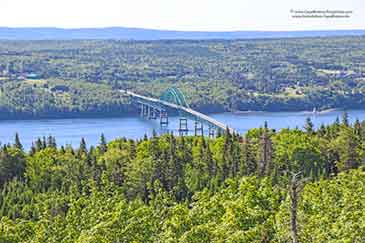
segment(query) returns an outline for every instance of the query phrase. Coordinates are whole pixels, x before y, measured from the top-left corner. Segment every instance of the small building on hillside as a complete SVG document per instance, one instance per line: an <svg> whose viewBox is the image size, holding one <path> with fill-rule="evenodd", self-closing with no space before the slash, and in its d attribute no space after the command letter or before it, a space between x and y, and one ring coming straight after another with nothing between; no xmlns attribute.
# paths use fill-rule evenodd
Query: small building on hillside
<svg viewBox="0 0 365 243"><path fill-rule="evenodd" d="M50 89L52 90L50 91L60 93L64 92L68 92L70 90L68 86L64 85L56 85Z"/></svg>
<svg viewBox="0 0 365 243"><path fill-rule="evenodd" d="M30 73L26 75L26 78L29 79L39 79L40 78L38 74L34 73Z"/></svg>
<svg viewBox="0 0 365 243"><path fill-rule="evenodd" d="M22 81L26 79L26 77L22 75L20 75L15 78L19 81Z"/></svg>

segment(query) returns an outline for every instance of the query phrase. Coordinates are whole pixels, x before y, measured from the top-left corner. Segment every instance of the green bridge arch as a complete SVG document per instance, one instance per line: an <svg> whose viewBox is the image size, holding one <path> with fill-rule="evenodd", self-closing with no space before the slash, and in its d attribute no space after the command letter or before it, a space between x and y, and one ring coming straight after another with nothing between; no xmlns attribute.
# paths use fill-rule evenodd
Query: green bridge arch
<svg viewBox="0 0 365 243"><path fill-rule="evenodd" d="M184 107L189 108L189 104L188 104L184 95L178 88L174 87L171 87L164 91L164 92L160 97L161 100L179 105Z"/></svg>

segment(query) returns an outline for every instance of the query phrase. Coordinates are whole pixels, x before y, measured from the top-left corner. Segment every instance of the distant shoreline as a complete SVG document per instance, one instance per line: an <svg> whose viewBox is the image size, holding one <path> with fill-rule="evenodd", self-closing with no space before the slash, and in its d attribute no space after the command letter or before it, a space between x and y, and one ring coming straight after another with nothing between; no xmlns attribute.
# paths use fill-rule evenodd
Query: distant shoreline
<svg viewBox="0 0 365 243"><path fill-rule="evenodd" d="M7 121L12 120L16 121L23 120L39 120L70 119L91 119L114 118L132 118L139 117L138 112L130 112L128 113L122 113L118 114L114 113L102 113L104 114L96 113L84 113L72 114L68 113L62 114L57 114L37 116L21 115L17 115L19 116L13 114L10 118L0 117L0 121ZM279 113L283 112L292 113L304 113L310 115L314 115L318 114L319 115L337 111L354 110L362 110L360 109L355 109L332 108L319 111L315 112L306 110L288 111L229 111L209 112L199 111L208 115L212 114L216 114L231 113L237 115L247 115L251 114L251 115L263 113ZM171 116L176 116L175 114Z"/></svg>
<svg viewBox="0 0 365 243"><path fill-rule="evenodd" d="M319 111L314 112L312 111L306 110L288 111L271 111L257 110L253 110L239 111L241 110L234 111L230 111L231 113L239 115L251 114L260 113L270 112L271 113L276 113L285 112L294 113L298 112L312 114L324 114L337 111L343 111L347 109L339 108L329 108L331 109L326 109ZM357 109L349 109L352 110L359 110Z"/></svg>
<svg viewBox="0 0 365 243"><path fill-rule="evenodd" d="M246 31L242 30L236 31L181 31L171 30L149 29L139 28L117 27L95 28L76 28L72 29L52 27L24 27L20 28L8 27L0 27L0 40L131 40L140 41L163 40L226 40L249 39L265 39L288 38L328 37L361 36L365 36L365 30L359 29L317 30L305 30L283 31Z"/></svg>

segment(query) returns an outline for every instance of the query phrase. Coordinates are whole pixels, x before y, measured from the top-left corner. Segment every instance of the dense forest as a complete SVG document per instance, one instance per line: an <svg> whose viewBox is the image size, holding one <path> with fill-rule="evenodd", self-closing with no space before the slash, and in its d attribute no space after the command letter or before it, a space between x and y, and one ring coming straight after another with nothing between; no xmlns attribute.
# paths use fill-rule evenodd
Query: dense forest
<svg viewBox="0 0 365 243"><path fill-rule="evenodd" d="M67 146L57 147L55 137L41 138L35 141L30 151L24 151L21 142L21 134L16 136L13 144L2 144L0 151L0 242L83 242L269 242L344 242L359 243L365 241L365 122L350 124L346 114L330 125L315 130L309 118L304 129L285 129L278 131L270 129L266 123L260 128L253 129L243 136L226 132L215 138L165 135L159 137L155 135L138 140L119 139L107 142L102 134L98 147L88 147L85 140L81 139L78 149Z"/></svg>
<svg viewBox="0 0 365 243"><path fill-rule="evenodd" d="M365 37L320 37L314 38L263 39L247 40L200 40L128 41L106 40L42 41L0 41L0 102L1 118L32 117L90 115L125 115L131 113L130 101L119 94L118 90L127 88L140 93L158 97L167 87L176 86L182 90L193 108L205 112L212 112L246 110L286 111L337 108L363 108L365 104Z"/></svg>

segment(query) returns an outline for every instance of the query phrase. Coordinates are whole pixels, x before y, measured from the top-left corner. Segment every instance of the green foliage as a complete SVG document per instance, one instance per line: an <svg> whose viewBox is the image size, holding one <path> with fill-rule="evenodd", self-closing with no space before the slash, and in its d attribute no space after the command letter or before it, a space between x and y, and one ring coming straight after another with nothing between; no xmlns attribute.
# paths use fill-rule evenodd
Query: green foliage
<svg viewBox="0 0 365 243"><path fill-rule="evenodd" d="M363 169L353 170L354 171L339 174L336 178L329 180L320 180L319 182L308 184L305 188L302 194L302 199L299 208L299 220L301 227L299 236L301 242L327 242L331 243L340 242L364 242L365 238L365 230L364 213L365 201L364 192L365 174ZM276 218L277 222L276 227L276 241L281 242L290 242L288 209L289 205L288 200L282 204Z"/></svg>
<svg viewBox="0 0 365 243"><path fill-rule="evenodd" d="M53 117L54 118L66 117L85 116L85 117L101 115L106 116L118 116L131 114L133 109L130 105L129 99L123 96L123 94L116 90L112 90L111 87L105 84L98 84L75 81L68 81L56 79L49 79L46 81L38 80L42 84L33 85L36 80L28 81L10 80L0 84L3 93L0 92L0 119L8 119ZM65 91L55 90L53 88L59 86L59 83L69 88Z"/></svg>
<svg viewBox="0 0 365 243"><path fill-rule="evenodd" d="M0 118L80 116L130 114L132 110L128 99L124 98L117 89L132 89L138 93L159 97L168 88L177 87L184 93L191 107L206 112L214 112L232 110L311 110L315 107L319 110L331 108L363 108L365 103L364 37L332 37L330 38L295 38L263 40L207 40L185 41L181 40L155 41L78 40L72 41L1 41L0 46ZM23 80L21 77L31 73L37 74L41 79Z"/></svg>
<svg viewBox="0 0 365 243"><path fill-rule="evenodd" d="M68 147L57 149L54 138L40 139L29 154L19 149L17 143L0 147L0 242L91 242L290 242L290 200L288 189L289 174L300 171L309 179L298 199L298 235L300 242L365 242L365 187L363 127L357 124L334 123L316 130L303 131L285 129L277 133L267 127L251 130L243 137L233 134L224 134L218 138L210 139L202 137L175 137L171 134L134 141L122 138L106 143L102 135L100 146L88 148L83 140L79 149Z"/></svg>
<svg viewBox="0 0 365 243"><path fill-rule="evenodd" d="M5 145L4 148L0 150L0 186L2 185L9 180L15 177L22 177L24 172L26 162L25 159L25 154L20 149L16 147L8 148Z"/></svg>
<svg viewBox="0 0 365 243"><path fill-rule="evenodd" d="M283 129L282 131L273 137L274 144L276 145L275 148L274 161L278 167L279 171L290 171L297 172L301 171L305 173L303 174L308 177L312 175L316 177L320 174L324 164L320 149L320 141L318 137L314 137L299 130L293 130Z"/></svg>

